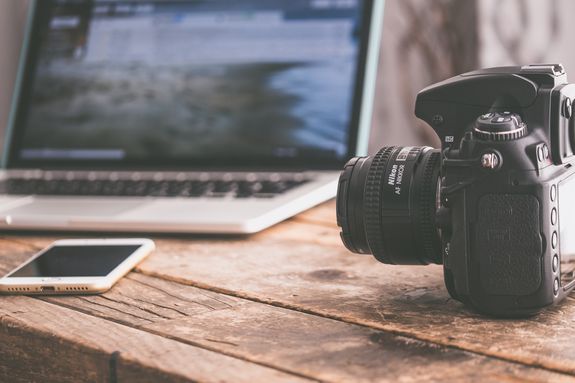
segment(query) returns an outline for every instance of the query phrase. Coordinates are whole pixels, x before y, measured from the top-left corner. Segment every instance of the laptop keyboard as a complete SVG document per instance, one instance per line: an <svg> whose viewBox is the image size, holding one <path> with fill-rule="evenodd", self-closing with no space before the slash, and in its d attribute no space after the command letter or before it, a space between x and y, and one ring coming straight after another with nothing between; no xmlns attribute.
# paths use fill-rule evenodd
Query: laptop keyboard
<svg viewBox="0 0 575 383"><path fill-rule="evenodd" d="M231 197L236 198L272 198L309 182L309 179L288 176L274 180L255 179L235 180L101 180L76 179L70 180L11 178L0 182L0 193L12 195L39 195L62 196L103 196L126 197L163 197L198 198L202 197L217 198Z"/></svg>

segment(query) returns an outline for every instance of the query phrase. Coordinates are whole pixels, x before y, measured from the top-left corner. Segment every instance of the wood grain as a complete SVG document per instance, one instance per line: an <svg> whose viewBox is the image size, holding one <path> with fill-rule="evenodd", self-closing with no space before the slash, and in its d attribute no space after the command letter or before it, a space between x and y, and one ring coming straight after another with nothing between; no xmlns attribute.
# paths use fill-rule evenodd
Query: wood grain
<svg viewBox="0 0 575 383"><path fill-rule="evenodd" d="M154 333L161 336L213 350L284 371L302 374L311 378L326 381L385 381L450 380L457 381L465 378L470 381L497 381L496 377L521 377L545 381L552 378L570 381L574 379L518 365L501 362L457 350L453 350L363 327L246 300L219 295L196 288L133 273L108 293L88 299L81 297L49 297L47 301ZM206 309L200 310L183 308L191 301L191 307L204 298ZM133 314L143 307L149 312L145 322ZM404 370L405 360L413 360L414 366ZM459 368L451 368L455 361ZM175 311L167 315L166 309Z"/></svg>
<svg viewBox="0 0 575 383"><path fill-rule="evenodd" d="M409 339L452 347L527 365L536 366L564 373L575 374L575 354L566 351L573 347L571 340L574 334L575 306L572 299L529 320L496 320L476 314L449 298L443 285L441 267L406 267L381 265L369 256L352 255L340 245L336 226L333 220L333 201L260 234L247 238L222 237L158 238L158 250L138 268L141 273L165 280L157 283L175 282L228 295L230 307L212 310L192 304L184 317L169 309L154 306L158 299L170 302L171 298L156 297L144 307L135 303L136 287L130 287L140 275L126 280L111 301L104 302L82 299L66 305L86 312L162 334L162 326L181 323L180 327L165 332L184 342L197 343L227 353L239 352L233 345L202 340L191 329L198 325L205 333L210 329L200 324L199 318L225 316L232 312L245 323L252 321L250 316L244 317L245 303L234 301L235 297L359 325L370 331L376 330L401 335ZM48 237L28 236L9 236L5 242L10 248L19 242L28 246L42 247L52 240ZM262 357L249 348L236 355L257 360ZM296 368L297 362L281 362L284 368ZM313 365L308 365L309 371L317 371ZM264 344L260 338L252 341ZM151 296L148 291L140 296Z"/></svg>
<svg viewBox="0 0 575 383"><path fill-rule="evenodd" d="M294 216L294 220L300 222L305 222L317 224L323 226L332 227L336 227L336 200L334 199L320 205L310 210L304 212L295 217Z"/></svg>
<svg viewBox="0 0 575 383"><path fill-rule="evenodd" d="M330 202L254 238L249 241L159 241L159 252L139 268L141 272L241 297L385 330L423 340L527 364L536 365L571 374L575 373L575 354L564 351L573 348L571 340L575 335L575 303L573 298L532 318L524 320L498 320L478 315L459 303L450 299L444 287L441 266L418 267L390 266L378 263L370 256L352 255L339 244L338 230L334 222L334 204Z"/></svg>
<svg viewBox="0 0 575 383"><path fill-rule="evenodd" d="M516 380L545 381L575 381L575 378L552 373L547 371L504 362L395 335L384 332L283 309L252 303L237 308L232 311L217 311L163 324L145 326L146 329L160 331L178 339L197 343L214 342L213 348L219 351L263 362L268 365L284 367L323 381L342 382L421 382L425 381L460 382L496 382Z"/></svg>
<svg viewBox="0 0 575 383"><path fill-rule="evenodd" d="M112 289L103 295L71 296L60 298L41 298L47 301L56 302L69 308L81 308L84 312L88 312L105 318L139 327L148 324L183 318L210 311L228 309L240 303L238 299L200 289L191 289L186 286L169 282L161 279L149 277L132 273L123 279Z"/></svg>
<svg viewBox="0 0 575 383"><path fill-rule="evenodd" d="M114 380L118 382L155 382L162 381L179 382L188 381L211 382L245 382L264 381L305 382L302 378L207 350L188 345L58 306L32 298L2 296L0 302L0 382L109 382Z"/></svg>
<svg viewBox="0 0 575 383"><path fill-rule="evenodd" d="M444 287L441 266L405 267L381 265L369 256L350 255L346 250L312 243L282 242L248 242L210 244L199 242L160 241L158 253L138 268L144 273L228 294L392 332L422 340L456 347L466 350L573 374L575 370L575 354L564 351L572 348L571 339L575 338L575 306L572 297L558 307L552 308L533 318L522 320L498 320L478 315L459 303L450 299ZM177 259L171 257L178 253Z"/></svg>
<svg viewBox="0 0 575 383"><path fill-rule="evenodd" d="M109 292L100 296L78 296L41 298L52 303L171 339L230 355L245 360L324 381L384 381L388 382L429 380L456 381L465 380L478 382L497 381L519 377L536 381L575 381L569 377L516 364L512 364L456 350L445 348L371 329L224 295L136 273L132 273L121 281ZM13 244L2 248L12 248L23 252L24 244ZM406 369L404 360L409 360L413 365ZM138 374L147 365L133 370Z"/></svg>

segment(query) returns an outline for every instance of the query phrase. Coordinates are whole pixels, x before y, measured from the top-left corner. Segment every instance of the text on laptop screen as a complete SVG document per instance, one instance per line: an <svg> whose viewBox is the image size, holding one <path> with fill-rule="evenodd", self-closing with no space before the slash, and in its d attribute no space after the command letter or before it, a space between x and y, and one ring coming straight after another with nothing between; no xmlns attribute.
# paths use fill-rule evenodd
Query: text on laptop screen
<svg viewBox="0 0 575 383"><path fill-rule="evenodd" d="M43 25L37 40L36 54L32 63L25 115L20 121L16 152L19 161L91 161L145 163L220 161L280 159L321 160L343 160L350 152L350 135L353 128L354 99L358 88L363 12L363 0L246 0L166 1L50 0L50 6L44 5Z"/></svg>

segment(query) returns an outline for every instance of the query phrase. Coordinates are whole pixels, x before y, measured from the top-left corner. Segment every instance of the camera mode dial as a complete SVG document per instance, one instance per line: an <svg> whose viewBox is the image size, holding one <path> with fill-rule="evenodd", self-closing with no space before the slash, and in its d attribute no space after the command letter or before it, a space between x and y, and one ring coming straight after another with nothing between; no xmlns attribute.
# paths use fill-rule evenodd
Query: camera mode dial
<svg viewBox="0 0 575 383"><path fill-rule="evenodd" d="M518 114L515 114L507 111L505 112L493 112L482 115L477 120L473 132L474 136L481 139L489 141L508 141L518 139L526 135L527 131L526 125Z"/></svg>

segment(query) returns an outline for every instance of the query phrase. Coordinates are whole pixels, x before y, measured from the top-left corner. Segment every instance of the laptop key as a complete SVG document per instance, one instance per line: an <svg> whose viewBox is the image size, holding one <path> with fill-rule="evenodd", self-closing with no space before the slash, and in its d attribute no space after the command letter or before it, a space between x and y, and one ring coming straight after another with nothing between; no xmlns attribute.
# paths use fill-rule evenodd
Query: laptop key
<svg viewBox="0 0 575 383"><path fill-rule="evenodd" d="M0 192L7 194L18 195L106 196L129 197L173 197L196 198L200 197L215 198L229 197L238 198L272 198L304 184L309 181L280 180L276 181L262 180L190 180L178 181L174 180L166 181L142 180L137 181L127 180L56 180L34 179L20 179L16 178L0 182Z"/></svg>
<svg viewBox="0 0 575 383"><path fill-rule="evenodd" d="M216 181L213 188L212 193L215 194L227 194L233 191L237 188L237 183L232 181Z"/></svg>
<svg viewBox="0 0 575 383"><path fill-rule="evenodd" d="M91 196L96 195L100 195L103 186L103 182L101 181L93 181L89 182L83 182L79 190L79 194L82 195Z"/></svg>
<svg viewBox="0 0 575 383"><path fill-rule="evenodd" d="M146 181L126 181L125 184L124 189L122 192L122 196L133 197L142 197L147 195L148 185Z"/></svg>

